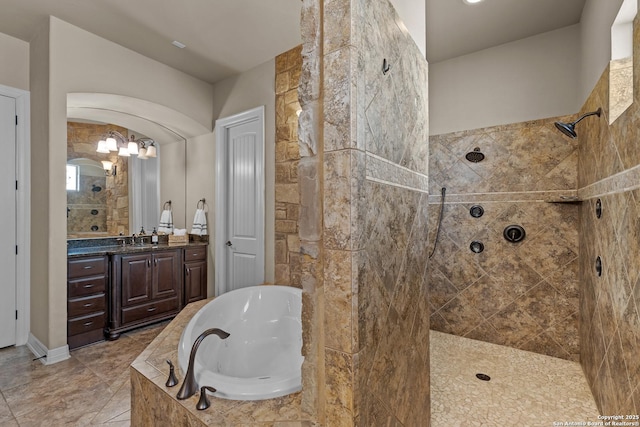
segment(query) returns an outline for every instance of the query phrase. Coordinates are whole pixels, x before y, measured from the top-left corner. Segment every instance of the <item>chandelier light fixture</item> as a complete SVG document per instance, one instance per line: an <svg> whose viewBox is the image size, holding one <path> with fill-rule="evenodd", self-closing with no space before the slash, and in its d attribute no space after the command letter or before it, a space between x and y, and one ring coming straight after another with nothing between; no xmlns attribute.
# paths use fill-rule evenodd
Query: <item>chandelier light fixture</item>
<svg viewBox="0 0 640 427"><path fill-rule="evenodd" d="M155 141L149 138L142 138L136 139L133 133L128 139L123 135L116 131L110 130L98 143L96 152L101 153L108 154L111 152L118 152L118 156L127 157L134 155L141 159L155 158L157 155Z"/></svg>

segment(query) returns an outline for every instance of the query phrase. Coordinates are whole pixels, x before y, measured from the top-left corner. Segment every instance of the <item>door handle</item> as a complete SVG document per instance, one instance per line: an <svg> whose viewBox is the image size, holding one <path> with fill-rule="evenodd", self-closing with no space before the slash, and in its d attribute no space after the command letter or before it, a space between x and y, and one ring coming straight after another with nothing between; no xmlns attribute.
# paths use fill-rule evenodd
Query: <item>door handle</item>
<svg viewBox="0 0 640 427"><path fill-rule="evenodd" d="M226 244L226 246L230 246L228 247L232 246L232 243L229 241L227 241Z"/></svg>

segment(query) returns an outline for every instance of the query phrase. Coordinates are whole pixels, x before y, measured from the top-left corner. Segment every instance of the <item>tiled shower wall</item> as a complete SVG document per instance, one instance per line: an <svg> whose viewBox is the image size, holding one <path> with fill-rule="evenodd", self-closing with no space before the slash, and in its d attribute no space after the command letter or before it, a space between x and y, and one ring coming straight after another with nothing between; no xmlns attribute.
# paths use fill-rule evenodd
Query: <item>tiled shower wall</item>
<svg viewBox="0 0 640 427"><path fill-rule="evenodd" d="M429 315L426 284L427 245L423 237L427 232L428 187L427 63L387 0L304 0L303 5L303 34L316 34L304 41L302 79L299 92L303 111L300 117L301 160L298 174L301 186L301 207L300 228L304 303L311 303L304 316L305 354L303 405L313 399L308 390L318 390L315 399L319 420L329 426L429 425ZM315 130L309 119L321 116L323 127ZM310 319L322 323L324 331L314 331ZM384 58L392 67L388 74L381 72ZM314 379L308 376L312 369L317 375ZM323 86L323 97L315 96ZM322 353L314 355L315 344Z"/></svg>
<svg viewBox="0 0 640 427"><path fill-rule="evenodd" d="M441 199L441 188L446 186L446 196L439 238L429 269L431 314L431 329L572 360L579 359L578 320L578 220L579 206L575 203L577 176L577 144L556 130L553 123L556 118L439 135L430 137L430 243L434 242ZM522 226L526 233L525 239L517 243L508 242L503 236L504 227L513 224ZM464 155L478 148L485 156L484 160L472 164ZM479 218L470 216L470 207L480 205L485 213ZM470 245L475 240L485 245L482 253L471 252Z"/></svg>
<svg viewBox="0 0 640 427"><path fill-rule="evenodd" d="M634 103L609 126L609 111L618 109L609 107L609 68L605 71L585 104L581 113L593 111L599 107L603 108L603 116L599 118L595 116L585 119L577 130L580 147L579 176L579 197L584 200L581 206L580 250L581 254L580 275L581 288L580 313L581 362L601 413L606 414L638 414L640 410L640 280L640 151L637 146L640 135L640 43L639 22L637 17L634 23ZM598 256L602 259L602 275L596 272L595 263ZM601 218L596 216L596 204L599 199L602 207Z"/></svg>

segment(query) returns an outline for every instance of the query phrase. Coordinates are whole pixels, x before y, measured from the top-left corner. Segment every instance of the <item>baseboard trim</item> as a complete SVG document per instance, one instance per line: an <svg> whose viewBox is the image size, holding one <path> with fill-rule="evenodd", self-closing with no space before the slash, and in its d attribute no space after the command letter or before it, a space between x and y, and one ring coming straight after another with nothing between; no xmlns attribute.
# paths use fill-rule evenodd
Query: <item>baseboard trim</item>
<svg viewBox="0 0 640 427"><path fill-rule="evenodd" d="M50 350L30 332L26 345L29 349L36 357L39 360L45 365L49 365L60 362L69 358L70 358L68 345L66 345L56 348Z"/></svg>

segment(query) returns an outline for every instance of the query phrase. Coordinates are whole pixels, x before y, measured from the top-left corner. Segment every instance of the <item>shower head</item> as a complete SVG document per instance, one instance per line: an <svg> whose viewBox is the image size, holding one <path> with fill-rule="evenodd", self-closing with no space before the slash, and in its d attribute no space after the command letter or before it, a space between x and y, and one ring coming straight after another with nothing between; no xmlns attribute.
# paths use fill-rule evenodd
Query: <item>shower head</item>
<svg viewBox="0 0 640 427"><path fill-rule="evenodd" d="M578 136L577 135L574 128L576 124L572 123L568 124L563 122L555 122L555 124L556 128L566 135L571 138L575 138Z"/></svg>
<svg viewBox="0 0 640 427"><path fill-rule="evenodd" d="M587 113L583 115L577 120L571 123L555 122L555 127L567 136L571 138L576 138L577 134L575 131L575 125L583 119L588 116L594 115L601 116L602 109L600 107L597 111Z"/></svg>

